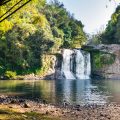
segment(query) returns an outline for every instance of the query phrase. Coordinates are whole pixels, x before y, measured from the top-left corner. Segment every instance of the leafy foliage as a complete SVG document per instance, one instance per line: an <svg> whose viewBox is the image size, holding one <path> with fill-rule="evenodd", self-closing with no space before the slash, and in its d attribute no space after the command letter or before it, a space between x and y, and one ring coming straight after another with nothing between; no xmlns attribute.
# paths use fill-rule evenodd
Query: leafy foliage
<svg viewBox="0 0 120 120"><path fill-rule="evenodd" d="M54 1L53 1L49 4L44 7L43 12L46 16L48 21L49 21L53 35L55 38L59 38L60 41L60 38L62 42L61 42L62 44L63 42L62 47L68 48L72 48L70 47L76 48L81 47L84 43L85 45L86 40L86 36L84 32L83 31L83 27L84 27L81 22L81 21L76 20L64 7L64 5L56 0Z"/></svg>
<svg viewBox="0 0 120 120"><path fill-rule="evenodd" d="M120 6L118 6L115 12L114 14L113 12L111 19L108 23L107 27L105 31L102 35L102 43L111 44L120 44Z"/></svg>
<svg viewBox="0 0 120 120"><path fill-rule="evenodd" d="M42 61L44 54L56 54L62 46L64 48L77 48L82 46L86 41L86 36L84 32L83 31L83 26L81 22L81 21L76 20L64 7L64 5L57 1L56 0L51 2L50 4L45 4L47 3L43 0L33 0L35 1L29 3L17 12L7 19L0 23L0 75L2 75L6 73L6 71L16 71L18 75L19 74L26 74L32 72L36 73L36 70L42 70L44 73L43 69L43 65ZM3 11L0 14L4 14L9 8L8 6L10 5L14 5L17 0L13 1L12 1L5 5L0 8Z"/></svg>
<svg viewBox="0 0 120 120"><path fill-rule="evenodd" d="M5 78L10 79L15 79L16 77L16 72L10 71L6 71L5 74Z"/></svg>
<svg viewBox="0 0 120 120"><path fill-rule="evenodd" d="M114 63L115 59L116 56L113 54L103 52L97 51L95 52L93 52L92 55L92 62L94 63L93 66L96 70L97 69L103 68L103 66L110 65Z"/></svg>

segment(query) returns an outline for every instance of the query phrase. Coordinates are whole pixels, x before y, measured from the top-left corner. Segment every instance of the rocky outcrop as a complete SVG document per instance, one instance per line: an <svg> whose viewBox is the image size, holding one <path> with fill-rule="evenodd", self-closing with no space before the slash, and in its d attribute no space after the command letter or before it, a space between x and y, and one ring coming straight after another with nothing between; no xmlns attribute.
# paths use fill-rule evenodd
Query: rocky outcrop
<svg viewBox="0 0 120 120"><path fill-rule="evenodd" d="M27 80L34 80L49 79L47 80L56 79L62 79L61 71L62 61L62 54L60 53L56 53L58 54L46 54L42 56L42 68L36 72L36 74L33 73L28 75L23 76L22 79Z"/></svg>
<svg viewBox="0 0 120 120"><path fill-rule="evenodd" d="M87 51L91 52L91 58L92 74L93 76L97 76L106 78L111 79L120 79L120 45L114 44L108 45L100 44L102 45L92 46L86 46L82 49L88 50Z"/></svg>
<svg viewBox="0 0 120 120"><path fill-rule="evenodd" d="M46 79L62 79L61 71L62 61L62 54L60 53L58 53L54 55L49 55L52 57L49 57L49 60L47 55L47 58L48 60L50 64L47 63L48 67L49 66L46 72L45 73L43 78Z"/></svg>

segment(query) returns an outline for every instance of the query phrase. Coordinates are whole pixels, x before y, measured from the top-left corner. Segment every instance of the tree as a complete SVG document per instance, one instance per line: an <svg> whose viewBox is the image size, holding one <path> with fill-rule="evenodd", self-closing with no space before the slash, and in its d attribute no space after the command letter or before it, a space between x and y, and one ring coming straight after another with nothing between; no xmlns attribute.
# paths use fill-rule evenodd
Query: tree
<svg viewBox="0 0 120 120"><path fill-rule="evenodd" d="M61 38L61 47L69 48L73 47L71 48L81 47L86 41L86 37L84 32L83 31L83 27L84 27L81 22L81 21L76 20L73 15L72 15L65 9L63 4L56 0L54 1L53 1L49 4L46 5L43 11L43 12L46 16L46 17L50 24L53 34L54 37L59 38L59 41ZM58 34L58 30L59 32L61 34Z"/></svg>
<svg viewBox="0 0 120 120"><path fill-rule="evenodd" d="M0 75L7 75L4 73L12 73L16 72L18 74L25 74L35 72L41 70L44 66L42 62L43 58L46 54L56 54L60 49L61 48L76 48L80 47L84 44L86 40L86 36L84 32L83 31L83 26L81 22L81 21L76 20L64 7L64 5L56 0L52 2L49 4L45 4L44 0L41 2L37 1L32 3L29 3L17 12L10 17L1 22L0 27ZM7 5L11 3L8 3L3 6L2 7L3 12L2 14L10 8L8 7L7 9ZM12 2L13 6L15 1Z"/></svg>
<svg viewBox="0 0 120 120"><path fill-rule="evenodd" d="M109 44L120 44L119 31L120 17L120 7L119 5L116 9L115 13L112 14L111 19L108 23L105 31L102 35L102 43Z"/></svg>

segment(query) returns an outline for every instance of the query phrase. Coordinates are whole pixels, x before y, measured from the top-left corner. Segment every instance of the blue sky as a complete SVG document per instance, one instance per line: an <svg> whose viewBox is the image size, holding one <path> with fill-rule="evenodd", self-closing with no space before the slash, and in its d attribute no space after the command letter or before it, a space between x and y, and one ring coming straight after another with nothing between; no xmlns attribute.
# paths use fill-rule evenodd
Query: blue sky
<svg viewBox="0 0 120 120"><path fill-rule="evenodd" d="M105 28L106 23L107 25L108 20L110 20L111 14L114 12L119 0L116 0L116 4L114 1L114 0L110 2L108 1L110 0L59 0L59 1L64 3L65 8L67 8L67 10L74 14L75 18L78 18L76 19L81 20L85 27L84 28L85 32L90 33L95 33L101 29ZM49 1L51 0L47 0Z"/></svg>

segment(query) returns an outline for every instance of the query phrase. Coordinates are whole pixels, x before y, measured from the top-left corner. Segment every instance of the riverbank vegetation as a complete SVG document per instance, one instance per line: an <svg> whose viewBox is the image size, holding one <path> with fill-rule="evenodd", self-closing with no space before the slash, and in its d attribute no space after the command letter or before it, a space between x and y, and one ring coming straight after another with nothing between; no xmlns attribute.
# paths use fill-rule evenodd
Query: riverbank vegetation
<svg viewBox="0 0 120 120"><path fill-rule="evenodd" d="M86 40L86 36L83 30L83 25L80 21L75 19L73 15L68 12L64 7L64 5L56 0L49 3L49 4L44 0L37 0L29 3L11 16L7 19L0 23L0 75L2 79L2 77L11 78L11 79L15 77L15 75L23 75L31 73L35 73L35 75L38 70L40 74L41 73L44 73L43 68L42 57L46 54L56 54L60 49L61 48L78 48L85 44ZM1 16L8 10L10 6L14 5L16 1L11 1L4 5L0 8L2 12L0 12L0 16Z"/></svg>

